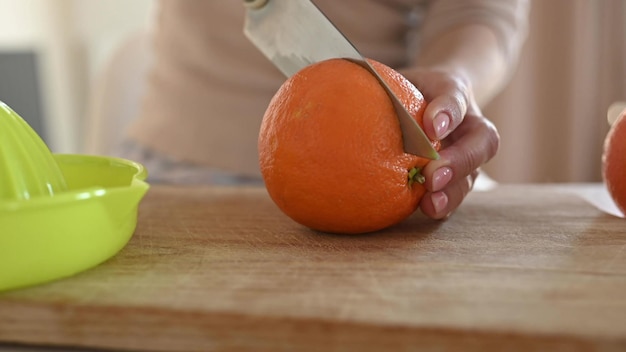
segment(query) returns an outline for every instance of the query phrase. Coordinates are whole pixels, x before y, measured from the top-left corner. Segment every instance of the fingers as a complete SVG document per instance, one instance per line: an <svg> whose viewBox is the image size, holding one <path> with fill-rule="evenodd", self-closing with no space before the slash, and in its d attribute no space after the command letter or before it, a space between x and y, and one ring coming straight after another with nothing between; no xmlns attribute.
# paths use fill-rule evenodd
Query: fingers
<svg viewBox="0 0 626 352"><path fill-rule="evenodd" d="M463 178L452 183L442 191L432 192L428 192L425 194L421 203L421 209L424 214L434 219L442 219L448 217L462 202L465 197L472 189L475 181L478 175L478 170L474 170L471 174Z"/></svg>
<svg viewBox="0 0 626 352"><path fill-rule="evenodd" d="M448 93L449 94L440 95L433 99L428 105L424 113L423 118L424 126L426 134L432 139L436 139L441 140L447 137L456 127L460 125L468 109L467 98L458 89Z"/></svg>
<svg viewBox="0 0 626 352"><path fill-rule="evenodd" d="M402 73L419 88L428 103L423 116L424 131L430 138L441 140L443 149L439 153L441 158L429 162L422 172L426 179L425 187L427 191L420 204L423 212L428 216L438 219L446 217L458 207L471 189L478 174L478 168L495 156L499 146L500 138L493 124L483 117L473 97L469 80L460 73L442 70L416 68Z"/></svg>
<svg viewBox="0 0 626 352"><path fill-rule="evenodd" d="M425 132L431 139L444 139L458 126L462 123L464 117L473 106L471 106L473 101L469 80L459 74L438 70L414 69L405 73L406 77L414 83L422 93L428 104L423 116L423 124ZM478 111L475 112L480 115Z"/></svg>
<svg viewBox="0 0 626 352"><path fill-rule="evenodd" d="M469 113L462 122L449 136L446 140L447 146L440 151L440 159L429 162L423 171L426 181L425 185L427 192L422 201L421 206L424 213L432 218L443 218L456 209L466 195L471 189L479 167L494 157L499 147L499 136L493 124L483 117Z"/></svg>
<svg viewBox="0 0 626 352"><path fill-rule="evenodd" d="M470 174L492 158L496 153L499 147L500 138L493 124L485 118L477 115L467 115L461 125L450 134L449 139L446 143L451 143L440 151L440 159L431 161L427 164L423 171L424 175L427 180L425 184L426 188L432 192L440 191L450 183L455 182L464 177Z"/></svg>

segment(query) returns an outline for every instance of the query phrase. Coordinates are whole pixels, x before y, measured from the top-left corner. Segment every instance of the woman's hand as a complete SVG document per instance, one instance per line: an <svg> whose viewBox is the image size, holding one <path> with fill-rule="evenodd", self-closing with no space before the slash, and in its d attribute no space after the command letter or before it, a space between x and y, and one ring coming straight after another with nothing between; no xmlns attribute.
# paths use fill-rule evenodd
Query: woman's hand
<svg viewBox="0 0 626 352"><path fill-rule="evenodd" d="M445 218L457 208L472 188L481 166L495 156L499 146L499 136L494 125L482 115L475 101L468 81L462 75L436 69L409 69L401 72L422 92L428 104L424 117L424 130L430 138L441 140L440 159L431 161L423 171L426 181L425 186L427 191L420 204L422 212L431 218L438 219Z"/></svg>

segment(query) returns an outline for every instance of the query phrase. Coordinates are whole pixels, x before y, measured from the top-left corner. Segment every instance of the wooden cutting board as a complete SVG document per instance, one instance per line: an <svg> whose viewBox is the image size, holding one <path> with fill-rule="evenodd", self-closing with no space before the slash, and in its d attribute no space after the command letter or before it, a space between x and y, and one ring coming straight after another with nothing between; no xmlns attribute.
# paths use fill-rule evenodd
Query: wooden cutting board
<svg viewBox="0 0 626 352"><path fill-rule="evenodd" d="M421 350L478 351L493 350L524 351L535 350L626 351L626 221L602 213L570 193L551 186L501 186L489 192L473 192L459 210L446 221L431 221L416 214L398 226L374 234L355 236L328 235L311 231L291 221L274 206L263 188L183 188L153 187L141 205L138 229L128 246L113 259L75 277L31 288L0 293L0 342L37 345L111 348L130 350L181 351L253 350L258 351L326 350L397 351Z"/></svg>

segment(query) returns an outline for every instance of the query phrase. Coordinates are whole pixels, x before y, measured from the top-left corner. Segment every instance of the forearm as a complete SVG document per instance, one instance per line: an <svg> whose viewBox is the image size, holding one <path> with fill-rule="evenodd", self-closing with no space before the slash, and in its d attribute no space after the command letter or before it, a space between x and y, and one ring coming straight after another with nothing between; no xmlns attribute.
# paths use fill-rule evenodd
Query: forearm
<svg viewBox="0 0 626 352"><path fill-rule="evenodd" d="M494 97L502 88L509 76L510 71L513 70L514 62L508 61L500 48L497 38L491 29L481 24L468 24L460 26L440 35L425 46L420 49L420 54L416 59L414 66L424 68L441 70L452 73L465 80L472 91L477 103L482 107Z"/></svg>
<svg viewBox="0 0 626 352"><path fill-rule="evenodd" d="M529 7L529 0L433 0L420 32L421 36L418 54L412 64L421 67L444 69L467 79L479 104L484 105L507 83L517 64L518 56L527 33Z"/></svg>

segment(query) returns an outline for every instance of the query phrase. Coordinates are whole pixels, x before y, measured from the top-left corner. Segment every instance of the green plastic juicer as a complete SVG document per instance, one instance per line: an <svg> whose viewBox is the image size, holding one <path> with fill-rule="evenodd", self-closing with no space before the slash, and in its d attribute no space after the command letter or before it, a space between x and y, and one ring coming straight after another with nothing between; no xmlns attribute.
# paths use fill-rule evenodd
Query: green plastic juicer
<svg viewBox="0 0 626 352"><path fill-rule="evenodd" d="M0 291L39 284L74 275L102 263L120 251L131 238L136 226L138 205L149 187L145 181L147 174L142 165L125 159L97 156L62 154L52 154L46 145L32 128L6 104L0 102Z"/></svg>

